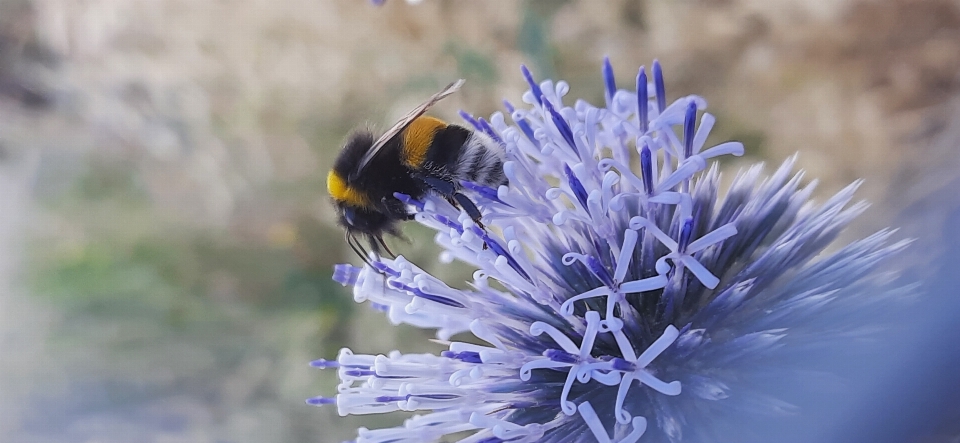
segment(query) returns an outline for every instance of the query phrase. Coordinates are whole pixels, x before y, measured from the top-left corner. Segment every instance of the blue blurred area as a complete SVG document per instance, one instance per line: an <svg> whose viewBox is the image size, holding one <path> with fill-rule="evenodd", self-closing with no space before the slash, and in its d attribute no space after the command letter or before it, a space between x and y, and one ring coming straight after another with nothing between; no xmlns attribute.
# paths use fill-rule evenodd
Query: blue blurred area
<svg viewBox="0 0 960 443"><path fill-rule="evenodd" d="M909 274L923 281L915 304L903 313L903 333L888 337L884 359L876 361L874 374L864 380L853 404L852 413L847 424L833 431L833 442L912 443L951 442L960 437L960 205L955 204L960 183L957 178L922 203L910 208L902 219L926 226L932 224L916 217L929 217L942 222L927 231L931 237L918 238L916 247L935 252L916 262L903 263Z"/></svg>

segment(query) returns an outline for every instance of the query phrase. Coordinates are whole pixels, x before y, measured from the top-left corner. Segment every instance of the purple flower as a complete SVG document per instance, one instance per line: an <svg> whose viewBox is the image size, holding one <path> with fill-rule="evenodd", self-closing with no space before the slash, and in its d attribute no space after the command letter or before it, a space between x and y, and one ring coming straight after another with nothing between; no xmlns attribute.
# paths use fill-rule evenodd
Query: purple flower
<svg viewBox="0 0 960 443"><path fill-rule="evenodd" d="M334 279L353 288L356 302L369 301L392 321L436 330L438 339L447 341L455 334L470 333L484 345L453 341L441 355L407 354L363 355L342 349L335 362L320 360L314 366L337 368L340 380L337 396L310 399L311 405L336 404L341 415L405 411L420 413L394 429L359 430L358 442L424 442L465 435L460 442L669 441L709 439L720 410L738 413L794 411L795 406L758 388L784 350L806 351L820 342L839 338L849 329L838 313L860 303L878 279L872 277L879 262L906 245L887 242L892 231L883 231L824 256L823 251L866 205L850 204L856 182L819 206L809 200L814 185L803 186L791 158L769 177L762 178L760 164L738 174L724 194L714 157L744 154L741 142L704 146L715 120L702 97L685 96L667 105L661 66L654 61L651 84L644 68L639 69L636 92L618 89L608 61L603 68L606 103L601 108L580 100L565 106L566 82L535 82L526 67L522 71L531 86L519 108L505 102L508 114L495 113L490 120L467 118L471 125L503 143L507 158L504 168L510 184L494 190L464 182L464 187L482 209L486 231L443 199L432 196L418 202L399 194L417 213L416 220L435 230L443 261L459 260L476 268L469 290L454 289L401 257L376 261L375 268L338 265Z"/></svg>

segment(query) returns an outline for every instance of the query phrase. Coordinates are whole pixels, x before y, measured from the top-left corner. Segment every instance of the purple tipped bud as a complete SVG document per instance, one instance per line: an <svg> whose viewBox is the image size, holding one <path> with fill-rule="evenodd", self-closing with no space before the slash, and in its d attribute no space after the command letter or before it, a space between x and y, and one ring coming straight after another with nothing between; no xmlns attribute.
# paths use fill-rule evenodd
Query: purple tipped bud
<svg viewBox="0 0 960 443"><path fill-rule="evenodd" d="M524 134L530 142L531 141L539 150L540 146L540 142L536 139L534 131L526 120L521 119L516 121L517 126ZM506 109L512 116L515 110L515 109L509 101L505 100L503 102Z"/></svg>
<svg viewBox="0 0 960 443"><path fill-rule="evenodd" d="M395 277L400 275L400 273L391 267L381 261L373 261L373 267L378 270L382 274L387 275Z"/></svg>
<svg viewBox="0 0 960 443"><path fill-rule="evenodd" d="M692 217L685 219L681 227L678 242L678 251L685 252L688 245L689 245L693 234L694 220Z"/></svg>
<svg viewBox="0 0 960 443"><path fill-rule="evenodd" d="M339 363L334 360L318 359L310 362L310 366L323 369L328 368L339 368Z"/></svg>
<svg viewBox="0 0 960 443"><path fill-rule="evenodd" d="M461 186L465 188L475 192L487 199L498 202L502 204L506 204L499 199L498 195L497 190L486 186L479 185L475 183L468 181L460 181Z"/></svg>
<svg viewBox="0 0 960 443"><path fill-rule="evenodd" d="M334 268L333 280L338 283L344 286L353 285L357 282L361 269L348 264L336 264Z"/></svg>
<svg viewBox="0 0 960 443"><path fill-rule="evenodd" d="M495 253L506 258L509 265L519 274L524 278L528 280L530 279L529 274L526 273L516 260L500 243L490 236L484 231L474 227L476 229L475 233L482 238L487 246Z"/></svg>
<svg viewBox="0 0 960 443"><path fill-rule="evenodd" d="M410 205L416 207L418 211L423 211L424 205L422 201L413 198L406 194L396 192L392 195L396 198L405 204Z"/></svg>
<svg viewBox="0 0 960 443"><path fill-rule="evenodd" d="M306 400L306 403L310 405L316 406L331 405L336 404L336 397L315 397Z"/></svg>
<svg viewBox="0 0 960 443"><path fill-rule="evenodd" d="M619 371L628 372L632 372L637 369L636 364L625 360L620 358L613 358L611 361L612 369Z"/></svg>
<svg viewBox="0 0 960 443"><path fill-rule="evenodd" d="M532 74L525 65L521 65L521 71L525 79L530 87L530 90L538 104L542 105L543 103L542 97L543 95L542 91L539 86L533 78Z"/></svg>
<svg viewBox="0 0 960 443"><path fill-rule="evenodd" d="M483 129L478 121L470 114L463 110L459 110L459 114L463 120L469 123L474 129L478 131L482 131Z"/></svg>
<svg viewBox="0 0 960 443"><path fill-rule="evenodd" d="M483 363L479 353L470 351L457 352L449 351L441 351L441 356L448 358L456 359L467 363L471 363L478 364Z"/></svg>
<svg viewBox="0 0 960 443"><path fill-rule="evenodd" d="M638 74L636 83L638 114L641 134L647 133L649 129L649 119L648 110L649 100L647 86L648 80L644 67L641 67Z"/></svg>
<svg viewBox="0 0 960 443"><path fill-rule="evenodd" d="M573 172L567 165L564 165L564 172L569 186L583 209L587 209L588 208L587 204L588 194L580 181Z"/></svg>
<svg viewBox="0 0 960 443"><path fill-rule="evenodd" d="M693 154L693 144L697 106L695 102L691 100L687 107L685 115L683 131L684 159L691 157Z"/></svg>
<svg viewBox="0 0 960 443"><path fill-rule="evenodd" d="M442 296L426 293L418 288L393 280L389 281L389 286L390 286L396 289L405 291L415 296L431 301L447 306L460 308L464 308L464 305L454 300Z"/></svg>
<svg viewBox="0 0 960 443"><path fill-rule="evenodd" d="M652 69L654 78L658 111L659 113L663 113L667 106L665 92L665 87L662 68L658 60L654 60Z"/></svg>
<svg viewBox="0 0 960 443"><path fill-rule="evenodd" d="M547 109L551 117L552 122L553 122L570 148L579 158L579 152L577 151L572 130L564 118L554 108L550 102L546 100L546 97L543 97L542 103Z"/></svg>
<svg viewBox="0 0 960 443"><path fill-rule="evenodd" d="M607 106L612 106L612 102L617 89L613 69L609 59L609 57L604 57L604 60L602 69L602 73L605 86L605 94Z"/></svg>
<svg viewBox="0 0 960 443"><path fill-rule="evenodd" d="M435 218L436 220L447 227L455 230L461 234L464 232L462 225L456 221L451 219L448 217L441 215L436 215Z"/></svg>
<svg viewBox="0 0 960 443"><path fill-rule="evenodd" d="M493 139L499 144L505 144L501 137L497 134L489 123L482 117L478 119L478 123L480 127L482 132L489 136Z"/></svg>
<svg viewBox="0 0 960 443"><path fill-rule="evenodd" d="M655 192L653 180L653 174L652 153L648 146L645 143L642 148L640 154L642 182L643 180L644 190L648 196L652 196Z"/></svg>
<svg viewBox="0 0 960 443"><path fill-rule="evenodd" d="M550 349L545 351L543 355L551 360L556 361L554 362L573 364L578 363L580 360L579 356L560 350Z"/></svg>
<svg viewBox="0 0 960 443"><path fill-rule="evenodd" d="M591 256L586 256L586 265L595 276L603 282L603 284L609 287L616 287L613 277L603 263L595 257Z"/></svg>

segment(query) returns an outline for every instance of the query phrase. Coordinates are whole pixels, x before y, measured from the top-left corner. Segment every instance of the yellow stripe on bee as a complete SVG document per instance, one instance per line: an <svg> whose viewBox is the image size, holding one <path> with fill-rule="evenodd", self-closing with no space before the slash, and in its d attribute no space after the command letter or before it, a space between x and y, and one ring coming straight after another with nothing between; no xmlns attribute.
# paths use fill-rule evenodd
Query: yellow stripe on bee
<svg viewBox="0 0 960 443"><path fill-rule="evenodd" d="M328 192L336 201L345 203L351 206L358 207L367 207L370 203L368 198L361 192L349 186L343 178L335 171L331 170L328 174L327 181Z"/></svg>
<svg viewBox="0 0 960 443"><path fill-rule="evenodd" d="M422 116L417 118L404 130L403 137L403 160L406 166L413 168L418 168L424 163L428 151L438 130L445 128L448 124L439 119L427 116Z"/></svg>

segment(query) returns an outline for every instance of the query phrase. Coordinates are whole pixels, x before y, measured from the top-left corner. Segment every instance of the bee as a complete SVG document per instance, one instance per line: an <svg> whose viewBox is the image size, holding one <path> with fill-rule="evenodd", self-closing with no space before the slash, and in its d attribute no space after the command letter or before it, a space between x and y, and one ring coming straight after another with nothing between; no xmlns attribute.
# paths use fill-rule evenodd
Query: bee
<svg viewBox="0 0 960 443"><path fill-rule="evenodd" d="M479 227L483 228L480 211L475 203L461 193L461 180L495 188L508 183L503 170L505 149L488 135L424 115L428 109L444 98L456 92L465 82L461 79L447 86L416 107L377 139L369 130L357 130L348 137L327 178L328 191L336 208L338 221L345 231L345 239L357 255L370 265L369 253L360 240L364 237L376 258L384 251L395 257L384 241L384 235L402 237L398 227L399 222L412 219L414 214L409 212L406 204L396 198L396 192L418 199L430 192L440 195L453 205L463 209Z"/></svg>

